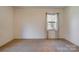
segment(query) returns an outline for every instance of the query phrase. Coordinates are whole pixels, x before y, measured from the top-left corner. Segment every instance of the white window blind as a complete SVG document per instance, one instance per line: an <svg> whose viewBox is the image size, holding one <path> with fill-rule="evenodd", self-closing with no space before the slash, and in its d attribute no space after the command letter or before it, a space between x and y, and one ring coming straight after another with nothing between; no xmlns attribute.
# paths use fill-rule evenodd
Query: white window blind
<svg viewBox="0 0 79 59"><path fill-rule="evenodd" d="M53 14L48 13L50 14L47 14L47 30L57 30L57 18L58 20L57 15L56 13L54 14L52 13Z"/></svg>

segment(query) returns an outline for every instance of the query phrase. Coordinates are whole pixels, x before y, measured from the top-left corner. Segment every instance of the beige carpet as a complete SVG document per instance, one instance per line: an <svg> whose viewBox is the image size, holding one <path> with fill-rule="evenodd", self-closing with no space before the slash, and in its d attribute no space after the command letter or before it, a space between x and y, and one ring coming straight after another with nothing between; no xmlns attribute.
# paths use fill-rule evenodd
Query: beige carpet
<svg viewBox="0 0 79 59"><path fill-rule="evenodd" d="M0 52L75 52L79 51L79 47L78 47L75 45L71 43L70 42L63 39L55 39L49 40L43 39L35 40L37 39L30 40L26 39L28 40L20 39L16 39L12 41L0 48Z"/></svg>

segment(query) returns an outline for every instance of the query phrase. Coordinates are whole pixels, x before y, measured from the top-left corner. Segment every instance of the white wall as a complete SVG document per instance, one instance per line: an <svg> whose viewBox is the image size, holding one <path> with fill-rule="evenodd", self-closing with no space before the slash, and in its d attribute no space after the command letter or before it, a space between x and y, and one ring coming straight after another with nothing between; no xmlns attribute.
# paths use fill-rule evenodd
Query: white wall
<svg viewBox="0 0 79 59"><path fill-rule="evenodd" d="M75 44L79 46L79 7L67 7L67 9L66 7L64 11L65 17L65 23L64 30L65 28L65 33L64 37L68 40Z"/></svg>
<svg viewBox="0 0 79 59"><path fill-rule="evenodd" d="M7 43L7 42L12 40L13 38L13 8L11 7L1 7L0 5L0 46L1 46Z"/></svg>
<svg viewBox="0 0 79 59"><path fill-rule="evenodd" d="M42 38L46 38L46 30L45 25L46 27L45 22L46 24L46 18L45 20L46 16L46 12L49 13L60 13L60 31L61 29L60 33L60 37L64 37L63 36L62 32L63 34L62 30L63 31L62 27L63 29L62 24L63 26L63 20L62 22L63 18L63 15L62 17L63 11L63 9L57 8L59 9L49 8L41 8L37 7L39 8L33 7L31 8L27 7L23 7L21 8L15 8L15 20L14 24L15 22L14 29L14 36L15 38L19 38L32 39L30 38L34 39L33 38L39 39Z"/></svg>

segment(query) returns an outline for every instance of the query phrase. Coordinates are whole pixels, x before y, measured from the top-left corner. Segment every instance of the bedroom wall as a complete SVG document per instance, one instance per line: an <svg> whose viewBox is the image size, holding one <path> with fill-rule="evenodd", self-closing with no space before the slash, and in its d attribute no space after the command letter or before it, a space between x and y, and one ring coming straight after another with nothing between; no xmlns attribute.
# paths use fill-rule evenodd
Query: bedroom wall
<svg viewBox="0 0 79 59"><path fill-rule="evenodd" d="M8 7L2 6L4 7L0 6L0 46L1 46L5 44L13 39L13 8L12 7Z"/></svg>
<svg viewBox="0 0 79 59"><path fill-rule="evenodd" d="M49 13L59 13L60 15L60 33L59 31L60 37L63 37L63 9L59 8L43 8L37 7L39 8L33 7L17 7L14 9L15 13L15 18L14 25L15 23L14 28L14 38L18 38L22 39L20 38L27 39L34 39L32 38L37 39L42 39L46 38L46 34L47 36L46 32L46 28L44 27L46 27L45 22L46 24L46 18L45 20L46 16L46 12ZM52 38L53 34L50 34L50 38Z"/></svg>
<svg viewBox="0 0 79 59"><path fill-rule="evenodd" d="M64 17L65 21L65 26L64 27L65 31L63 32L65 32L65 36L64 37L71 42L79 46L79 7L77 6L73 6L75 7L68 7L64 9L64 15L65 19Z"/></svg>

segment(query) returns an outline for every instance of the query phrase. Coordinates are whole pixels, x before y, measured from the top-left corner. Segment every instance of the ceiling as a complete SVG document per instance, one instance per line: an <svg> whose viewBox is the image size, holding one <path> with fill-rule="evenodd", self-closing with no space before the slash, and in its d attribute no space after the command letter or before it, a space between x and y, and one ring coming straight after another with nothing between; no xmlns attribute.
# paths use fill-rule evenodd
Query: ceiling
<svg viewBox="0 0 79 59"><path fill-rule="evenodd" d="M65 8L67 6L12 6L15 8Z"/></svg>

